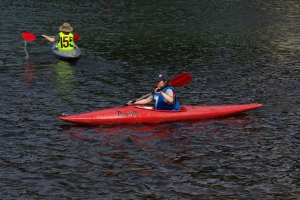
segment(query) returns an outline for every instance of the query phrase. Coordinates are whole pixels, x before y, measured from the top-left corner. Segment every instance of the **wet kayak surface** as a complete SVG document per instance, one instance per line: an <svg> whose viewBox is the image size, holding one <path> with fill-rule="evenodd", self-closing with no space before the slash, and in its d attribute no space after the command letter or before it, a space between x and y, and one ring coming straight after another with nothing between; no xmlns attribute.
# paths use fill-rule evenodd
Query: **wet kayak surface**
<svg viewBox="0 0 300 200"><path fill-rule="evenodd" d="M231 116L235 115L251 110L258 108L262 106L262 104L243 104L243 105L201 106L181 106L181 110L157 110L153 107L149 106L125 106L105 109L99 110L83 113L65 116L65 115L58 117L62 120L73 123L78 124L85 125L126 124L143 124L141 123L153 124L180 121L190 121L197 120L212 119Z"/></svg>

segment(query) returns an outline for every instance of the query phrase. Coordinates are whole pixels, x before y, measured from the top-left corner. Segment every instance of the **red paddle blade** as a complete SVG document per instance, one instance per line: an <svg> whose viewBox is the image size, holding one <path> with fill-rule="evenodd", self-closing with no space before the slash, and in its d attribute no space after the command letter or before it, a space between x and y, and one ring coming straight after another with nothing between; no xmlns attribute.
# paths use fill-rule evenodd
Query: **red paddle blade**
<svg viewBox="0 0 300 200"><path fill-rule="evenodd" d="M180 87L185 85L191 82L192 80L192 78L189 73L185 72L173 78L169 84L171 86Z"/></svg>
<svg viewBox="0 0 300 200"><path fill-rule="evenodd" d="M27 32L22 32L22 36L24 40L29 41L33 41L37 36L31 33Z"/></svg>
<svg viewBox="0 0 300 200"><path fill-rule="evenodd" d="M75 33L74 36L74 42L77 42L79 40L80 36L79 34Z"/></svg>

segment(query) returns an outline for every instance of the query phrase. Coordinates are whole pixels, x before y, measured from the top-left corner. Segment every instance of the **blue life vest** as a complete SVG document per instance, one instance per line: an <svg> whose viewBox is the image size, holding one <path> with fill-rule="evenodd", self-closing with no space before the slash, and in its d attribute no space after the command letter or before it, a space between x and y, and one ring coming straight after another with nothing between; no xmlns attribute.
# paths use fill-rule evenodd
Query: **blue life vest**
<svg viewBox="0 0 300 200"><path fill-rule="evenodd" d="M180 106L178 101L176 95L174 88L175 87L169 86L164 88L163 88L162 92L164 92L165 93L167 89L172 89L174 93L174 97L172 98L175 98L175 104L171 105L167 104L164 100L164 96L163 98L162 94L158 93L154 93L154 98L155 108L158 110L180 110Z"/></svg>

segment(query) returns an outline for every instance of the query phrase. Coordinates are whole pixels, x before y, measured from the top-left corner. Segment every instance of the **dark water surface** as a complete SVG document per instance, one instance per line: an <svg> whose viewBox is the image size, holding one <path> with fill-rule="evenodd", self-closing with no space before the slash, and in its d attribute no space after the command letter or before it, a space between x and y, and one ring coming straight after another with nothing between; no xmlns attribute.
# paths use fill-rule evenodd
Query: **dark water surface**
<svg viewBox="0 0 300 200"><path fill-rule="evenodd" d="M299 81L300 71L299 30L300 26L299 1L262 0L146 1L64 1L1 0L1 37L0 72L1 83L0 144L1 189L0 199L297 199L300 195L300 146L299 126L300 114ZM152 91L154 84L152 79L158 69L165 69L171 78L187 70L193 77L193 81L185 87L177 88L181 105L205 105L251 103L263 103L262 108L237 116L222 119L149 125L119 125L88 127L69 124L57 119L63 113L77 113L122 105L130 99L137 98ZM81 36L77 44L82 48L83 57L74 65L55 59L50 50L50 43L38 38L33 42L25 44L20 32L27 31L37 34L55 35L60 25L67 20Z"/></svg>

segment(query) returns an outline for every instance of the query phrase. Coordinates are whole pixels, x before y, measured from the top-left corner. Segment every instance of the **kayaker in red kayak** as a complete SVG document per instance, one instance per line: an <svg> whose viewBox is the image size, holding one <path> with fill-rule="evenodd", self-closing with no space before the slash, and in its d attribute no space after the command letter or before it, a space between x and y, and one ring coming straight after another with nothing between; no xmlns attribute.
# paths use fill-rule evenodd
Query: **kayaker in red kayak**
<svg viewBox="0 0 300 200"><path fill-rule="evenodd" d="M148 104L153 101L155 105L155 109L160 110L180 110L180 106L176 96L176 93L174 88L175 87L169 86L168 81L170 80L166 72L164 71L160 71L154 79L156 82L156 87L154 91L148 98L140 100L134 101L130 100L127 104L128 105L143 105Z"/></svg>
<svg viewBox="0 0 300 200"><path fill-rule="evenodd" d="M75 46L74 40L74 36L72 32L73 31L73 27L68 23L63 23L59 28L60 32L53 38L46 35L42 35L44 38L51 42L57 42L57 46L58 50L73 50Z"/></svg>

